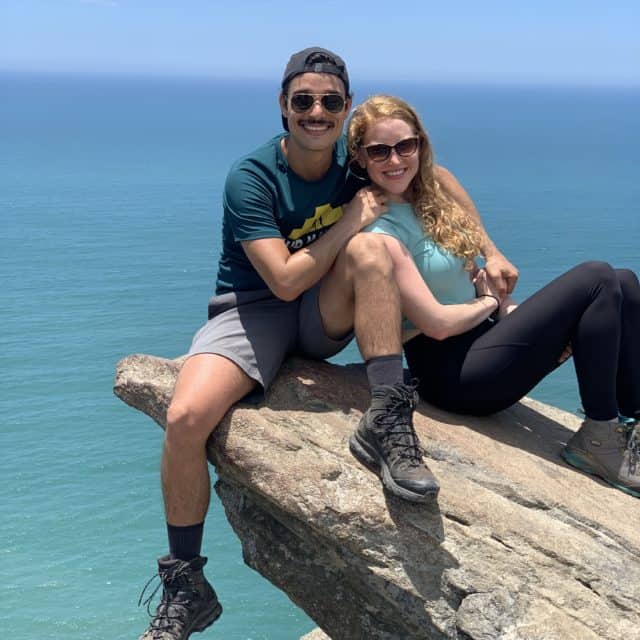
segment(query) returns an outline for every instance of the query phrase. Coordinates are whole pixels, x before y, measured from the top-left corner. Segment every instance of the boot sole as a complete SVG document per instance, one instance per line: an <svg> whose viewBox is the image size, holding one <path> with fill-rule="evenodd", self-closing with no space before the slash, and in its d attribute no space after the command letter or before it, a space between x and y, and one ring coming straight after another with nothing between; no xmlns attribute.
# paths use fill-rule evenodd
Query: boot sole
<svg viewBox="0 0 640 640"><path fill-rule="evenodd" d="M351 452L361 463L377 472L381 479L384 487L392 494L407 501L424 503L433 501L437 496L439 491L439 487L424 494L413 492L400 486L394 481L386 464L375 450L370 447L367 443L360 440L356 434L351 434L349 441L349 447Z"/></svg>
<svg viewBox="0 0 640 640"><path fill-rule="evenodd" d="M222 605L218 602L214 608L206 612L206 615L202 621L197 621L197 626L194 626L185 639L188 638L191 633L200 632L204 631L208 628L221 616L222 612Z"/></svg>
<svg viewBox="0 0 640 640"><path fill-rule="evenodd" d="M570 465L582 471L600 478L615 488L635 497L640 497L640 492L620 484L606 477L603 473L593 466L583 457L580 454L565 450L561 451L561 457Z"/></svg>

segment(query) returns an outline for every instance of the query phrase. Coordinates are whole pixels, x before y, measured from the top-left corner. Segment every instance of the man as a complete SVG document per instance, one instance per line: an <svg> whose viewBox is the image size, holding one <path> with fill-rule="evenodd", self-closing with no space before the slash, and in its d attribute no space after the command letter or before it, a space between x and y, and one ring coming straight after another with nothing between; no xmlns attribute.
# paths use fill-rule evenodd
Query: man
<svg viewBox="0 0 640 640"><path fill-rule="evenodd" d="M386 210L382 195L369 188L358 190L349 174L343 126L351 107L349 80L344 61L332 52L314 46L292 55L285 70L279 101L286 135L279 135L235 164L228 175L224 195L223 243L214 298L209 303L209 321L198 331L179 375L168 411L161 471L170 554L159 560L159 573L164 586L162 600L151 623L141 640L183 640L213 623L222 611L215 592L202 573L206 559L200 556L203 527L211 493L205 446L210 434L234 402L268 388L286 355L294 351L319 360L339 352L355 334L372 390L372 404L362 418L379 454L378 464L385 469L383 483L394 494L416 501L432 500L439 490L436 480L423 462L411 418L417 399L413 388L403 384L400 302L389 256L379 235L357 233Z"/></svg>

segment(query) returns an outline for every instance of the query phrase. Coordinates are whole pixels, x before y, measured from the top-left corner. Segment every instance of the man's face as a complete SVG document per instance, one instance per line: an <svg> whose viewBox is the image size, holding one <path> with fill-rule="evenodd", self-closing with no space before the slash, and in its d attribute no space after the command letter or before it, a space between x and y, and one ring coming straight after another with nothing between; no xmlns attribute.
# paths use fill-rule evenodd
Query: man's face
<svg viewBox="0 0 640 640"><path fill-rule="evenodd" d="M282 114L288 121L290 136L290 140L303 149L311 151L318 151L333 147L342 132L345 119L351 108L351 100L346 98L344 84L337 76L330 74L306 73L294 77L289 84L287 95L280 98L280 103ZM308 110L301 111L299 106L295 107L296 101L294 96L303 94L312 95L313 102ZM323 103L324 95L338 96L344 99L344 104L340 112L334 112L326 106L332 107L336 100L330 98Z"/></svg>

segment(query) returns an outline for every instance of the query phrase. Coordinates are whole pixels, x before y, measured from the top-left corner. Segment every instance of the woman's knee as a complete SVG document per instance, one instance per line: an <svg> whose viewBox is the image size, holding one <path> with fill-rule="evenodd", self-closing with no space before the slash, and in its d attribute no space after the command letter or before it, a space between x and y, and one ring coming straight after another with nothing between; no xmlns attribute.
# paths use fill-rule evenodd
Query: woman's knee
<svg viewBox="0 0 640 640"><path fill-rule="evenodd" d="M604 293L616 299L621 299L622 297L620 282L616 271L609 263L602 261L589 261L579 264L575 269L580 275L584 283L588 286L591 291Z"/></svg>
<svg viewBox="0 0 640 640"><path fill-rule="evenodd" d="M590 282L617 282L616 272L608 262L593 260L584 262L576 266L575 270L581 274Z"/></svg>
<svg viewBox="0 0 640 640"><path fill-rule="evenodd" d="M637 304L640 304L640 283L636 274L632 271L628 269L617 269L616 274L625 302L632 301Z"/></svg>

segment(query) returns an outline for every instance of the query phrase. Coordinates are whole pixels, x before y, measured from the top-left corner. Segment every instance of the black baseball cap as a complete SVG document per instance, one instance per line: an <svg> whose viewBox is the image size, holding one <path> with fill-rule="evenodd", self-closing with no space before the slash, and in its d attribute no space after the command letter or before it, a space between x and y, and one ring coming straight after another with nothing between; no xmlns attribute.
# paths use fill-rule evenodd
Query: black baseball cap
<svg viewBox="0 0 640 640"><path fill-rule="evenodd" d="M281 85L282 92L285 93L288 85L291 80L298 75L306 73L324 73L336 75L341 79L344 85L346 97L350 95L350 85L346 65L341 57L334 53L326 49L319 47L309 47L292 55L289 60L285 69ZM288 124L286 119L283 115L282 121L284 127L288 132Z"/></svg>
<svg viewBox="0 0 640 640"><path fill-rule="evenodd" d="M305 73L326 73L337 75L343 82L347 97L349 94L349 79L345 63L338 55L326 49L319 47L310 47L292 55L285 69L281 85L283 92L289 83L295 76Z"/></svg>

